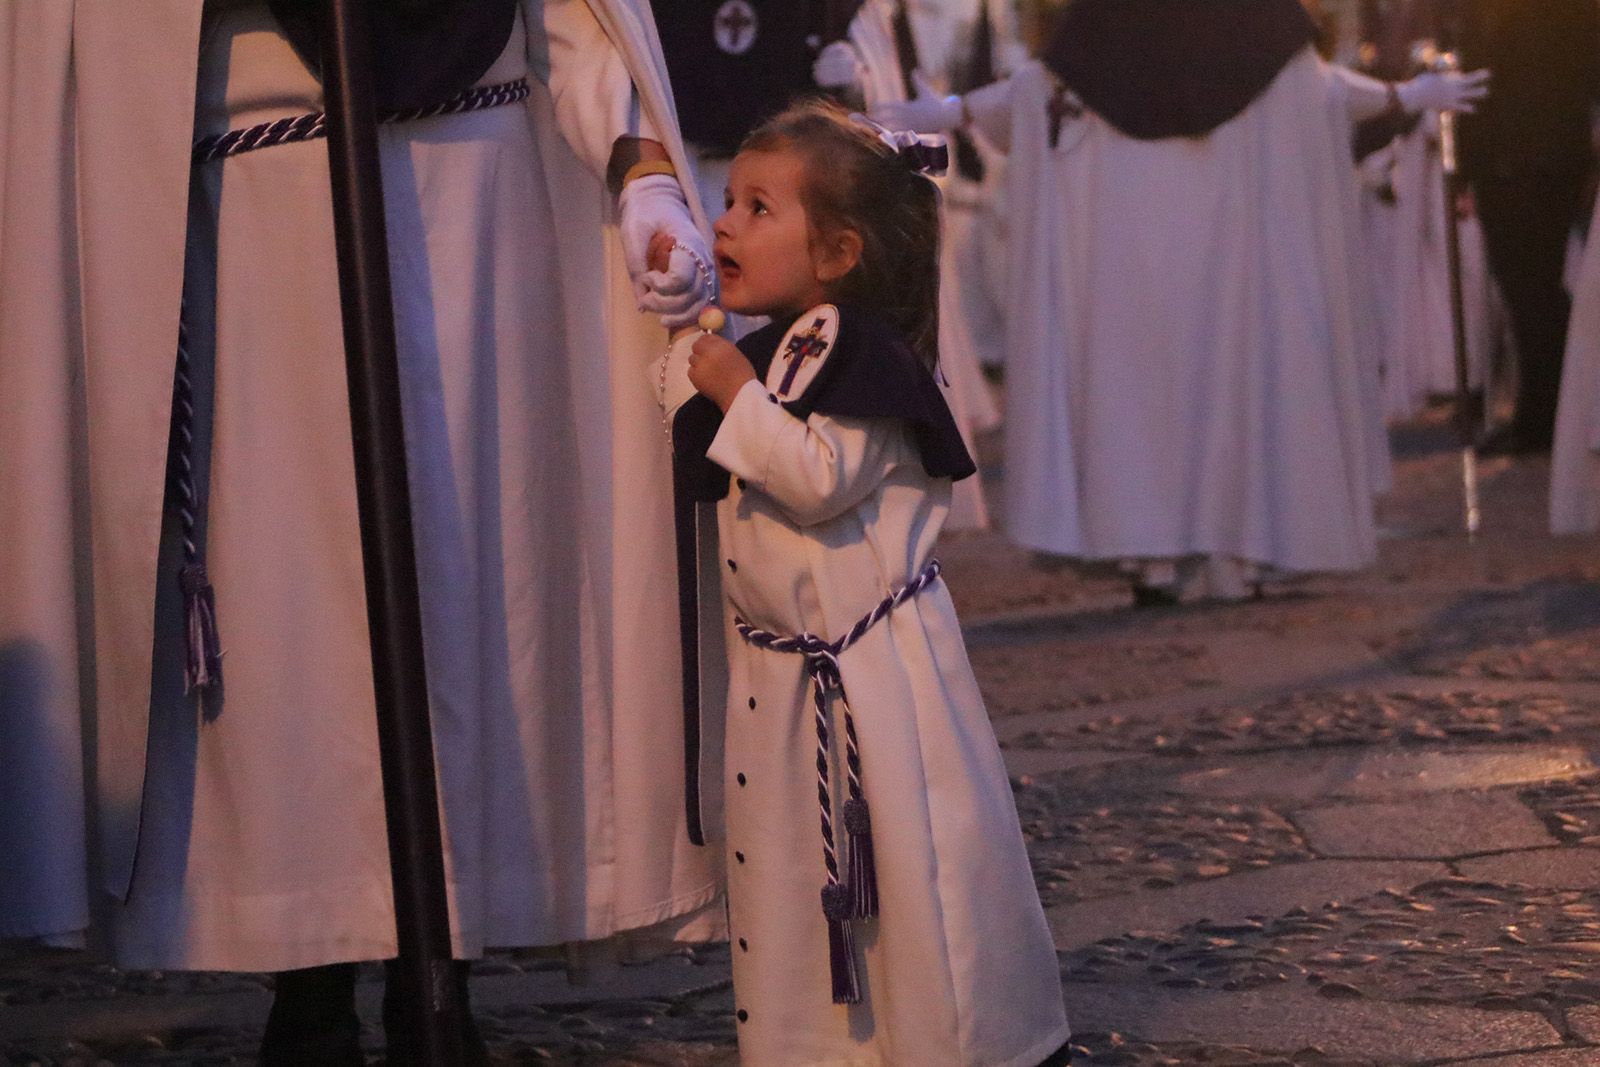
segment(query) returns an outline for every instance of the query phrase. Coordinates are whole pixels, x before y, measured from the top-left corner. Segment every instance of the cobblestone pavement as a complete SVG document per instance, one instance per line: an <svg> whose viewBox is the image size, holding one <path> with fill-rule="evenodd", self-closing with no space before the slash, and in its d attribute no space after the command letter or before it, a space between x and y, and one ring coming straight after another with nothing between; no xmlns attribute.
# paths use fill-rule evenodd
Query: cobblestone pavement
<svg viewBox="0 0 1600 1067"><path fill-rule="evenodd" d="M1338 1067L1455 1063L1526 1067L1600 1066L1600 538L1553 539L1544 532L1546 464L1536 460L1484 464L1485 536L1470 544L1456 532L1458 471L1437 417L1398 431L1397 488L1380 509L1386 532L1378 565L1360 576L1317 576L1270 590L1262 600L1133 611L1123 585L1039 558L992 535L952 536L941 551L1012 777L1039 887L1060 951L1064 996L1077 1031L1078 1061L1089 1064ZM0 948L0 1064L221 1064L250 1062L271 992L262 975L124 974L83 955ZM726 949L710 946L571 986L547 961L497 956L476 965L473 999L499 1063L715 1067L737 1063ZM380 1055L377 968L360 985L368 1048Z"/></svg>

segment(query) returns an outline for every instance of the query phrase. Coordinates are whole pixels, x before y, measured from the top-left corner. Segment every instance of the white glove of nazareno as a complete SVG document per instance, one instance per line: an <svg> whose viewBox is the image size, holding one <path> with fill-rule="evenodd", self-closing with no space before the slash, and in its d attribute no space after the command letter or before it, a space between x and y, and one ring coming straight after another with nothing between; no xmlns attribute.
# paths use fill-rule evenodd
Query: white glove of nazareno
<svg viewBox="0 0 1600 1067"><path fill-rule="evenodd" d="M691 325L711 297L711 256L705 240L695 224L676 177L654 173L625 184L619 198L620 231L626 265L640 310L660 315L663 325L670 329ZM651 270L649 262L649 246L658 233L672 237L673 245L665 270Z"/></svg>
<svg viewBox="0 0 1600 1067"><path fill-rule="evenodd" d="M870 109L869 117L892 130L907 130L927 134L941 133L959 127L963 120L961 97L940 95L920 72L913 72L912 79L917 92L913 100L902 102L883 102Z"/></svg>
<svg viewBox="0 0 1600 1067"><path fill-rule="evenodd" d="M822 48L813 66L813 79L818 87L825 89L849 89L858 87L861 78L863 63L855 47L849 41L835 41Z"/></svg>
<svg viewBox="0 0 1600 1067"><path fill-rule="evenodd" d="M1413 113L1428 110L1473 113L1475 103L1489 94L1490 70L1478 70L1471 72L1426 72L1395 86L1395 92L1404 108Z"/></svg>

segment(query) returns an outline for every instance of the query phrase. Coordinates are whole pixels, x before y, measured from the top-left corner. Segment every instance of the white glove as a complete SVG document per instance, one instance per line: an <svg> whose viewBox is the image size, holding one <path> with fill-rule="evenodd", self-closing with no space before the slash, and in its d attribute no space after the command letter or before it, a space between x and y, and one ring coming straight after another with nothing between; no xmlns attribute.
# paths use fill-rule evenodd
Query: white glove
<svg viewBox="0 0 1600 1067"><path fill-rule="evenodd" d="M660 315L662 324L670 330L693 323L714 294L710 251L691 215L682 189L674 176L651 173L626 184L619 197L620 231L626 265L640 310ZM648 252L651 241L659 232L669 235L674 242L666 271L649 270Z"/></svg>
<svg viewBox="0 0 1600 1067"><path fill-rule="evenodd" d="M962 126L963 112L961 96L941 96L919 71L913 71L912 79L916 92L915 98L905 102L884 102L871 109L868 117L892 130L908 130L920 133L939 133Z"/></svg>
<svg viewBox="0 0 1600 1067"><path fill-rule="evenodd" d="M813 66L813 80L820 89L850 89L859 85L863 69L863 62L855 47L849 41L840 40L831 43L822 48Z"/></svg>
<svg viewBox="0 0 1600 1067"><path fill-rule="evenodd" d="M1488 95L1490 74L1489 70L1479 70L1468 73L1448 72L1426 72L1395 86L1395 92L1406 111L1414 113L1426 110L1471 113L1475 110L1474 103Z"/></svg>

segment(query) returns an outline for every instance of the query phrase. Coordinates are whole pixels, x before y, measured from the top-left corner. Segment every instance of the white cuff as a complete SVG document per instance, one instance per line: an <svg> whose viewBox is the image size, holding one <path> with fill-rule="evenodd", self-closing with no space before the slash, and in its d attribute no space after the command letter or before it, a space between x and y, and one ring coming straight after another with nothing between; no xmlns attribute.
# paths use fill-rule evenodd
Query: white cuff
<svg viewBox="0 0 1600 1067"><path fill-rule="evenodd" d="M707 453L708 458L735 476L745 479L759 488L765 488L773 454L779 438L785 430L797 425L803 428L804 424L785 410L760 381L752 380L743 385L724 416L723 422Z"/></svg>

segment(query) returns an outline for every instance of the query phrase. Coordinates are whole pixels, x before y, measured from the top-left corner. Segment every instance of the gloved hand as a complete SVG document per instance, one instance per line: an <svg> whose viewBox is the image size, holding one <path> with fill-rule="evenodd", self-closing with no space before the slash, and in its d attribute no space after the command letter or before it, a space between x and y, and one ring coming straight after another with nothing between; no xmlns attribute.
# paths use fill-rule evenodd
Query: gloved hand
<svg viewBox="0 0 1600 1067"><path fill-rule="evenodd" d="M884 102L870 110L869 117L892 130L909 130L920 133L939 133L960 127L963 120L962 100L958 95L941 96L920 72L914 71L911 78L917 93L913 100L902 102Z"/></svg>
<svg viewBox="0 0 1600 1067"><path fill-rule="evenodd" d="M1474 102L1484 98L1489 92L1490 71L1482 69L1472 72L1426 72L1395 86L1395 91L1403 107L1409 112L1415 113L1426 110L1472 113L1475 109Z"/></svg>
<svg viewBox="0 0 1600 1067"><path fill-rule="evenodd" d="M662 324L670 330L693 323L714 294L710 251L704 238L696 226L676 177L651 173L626 184L619 197L620 231L626 265L640 310L660 315ZM652 270L648 255L652 241L659 233L671 237L673 244L665 269Z"/></svg>
<svg viewBox="0 0 1600 1067"><path fill-rule="evenodd" d="M813 66L813 80L820 89L849 89L857 87L861 80L863 65L860 55L850 42L842 40L833 42L822 48Z"/></svg>

